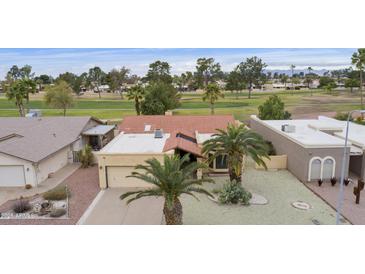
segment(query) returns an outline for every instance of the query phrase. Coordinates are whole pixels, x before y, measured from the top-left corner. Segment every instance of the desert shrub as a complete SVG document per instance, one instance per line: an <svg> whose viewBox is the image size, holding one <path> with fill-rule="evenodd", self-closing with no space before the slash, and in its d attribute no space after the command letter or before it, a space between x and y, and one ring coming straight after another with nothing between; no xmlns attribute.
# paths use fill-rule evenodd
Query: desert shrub
<svg viewBox="0 0 365 274"><path fill-rule="evenodd" d="M15 201L12 208L15 213L23 213L29 211L31 209L31 205L30 205L29 201L22 198L18 199L20 200Z"/></svg>
<svg viewBox="0 0 365 274"><path fill-rule="evenodd" d="M42 195L44 199L49 200L64 200L67 198L68 192L66 187L64 186L59 186L61 187L57 187L47 192L46 192Z"/></svg>
<svg viewBox="0 0 365 274"><path fill-rule="evenodd" d="M334 118L338 120L345 121L347 121L349 113L347 112L338 112ZM353 119L354 118L350 117L350 121L353 121Z"/></svg>
<svg viewBox="0 0 365 274"><path fill-rule="evenodd" d="M237 183L234 181L225 184L219 194L218 199L220 203L225 204L239 204L248 205L251 198L252 198L252 194L244 189L241 184Z"/></svg>
<svg viewBox="0 0 365 274"><path fill-rule="evenodd" d="M32 185L28 184L26 184L25 187L25 189L31 189L32 187Z"/></svg>
<svg viewBox="0 0 365 274"><path fill-rule="evenodd" d="M93 160L93 156L91 147L88 145L86 145L83 149L79 151L79 159L82 167L85 168L86 168L92 165Z"/></svg>
<svg viewBox="0 0 365 274"><path fill-rule="evenodd" d="M52 217L57 218L62 216L66 214L66 210L62 208L57 208L59 209L56 209L50 213L50 217Z"/></svg>

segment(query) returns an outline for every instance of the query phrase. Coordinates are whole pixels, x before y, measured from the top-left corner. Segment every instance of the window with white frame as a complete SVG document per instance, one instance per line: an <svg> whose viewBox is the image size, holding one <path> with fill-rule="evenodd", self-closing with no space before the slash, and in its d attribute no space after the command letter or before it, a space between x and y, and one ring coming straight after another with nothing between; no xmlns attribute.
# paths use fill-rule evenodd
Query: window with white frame
<svg viewBox="0 0 365 274"><path fill-rule="evenodd" d="M218 155L211 163L210 161L209 167L215 170L227 170L228 168L227 155Z"/></svg>

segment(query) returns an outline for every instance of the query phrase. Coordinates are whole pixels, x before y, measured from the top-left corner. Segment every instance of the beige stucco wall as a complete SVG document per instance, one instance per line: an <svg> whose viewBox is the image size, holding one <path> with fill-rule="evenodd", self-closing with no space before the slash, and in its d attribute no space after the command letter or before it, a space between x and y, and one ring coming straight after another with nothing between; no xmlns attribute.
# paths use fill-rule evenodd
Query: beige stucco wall
<svg viewBox="0 0 365 274"><path fill-rule="evenodd" d="M270 159L266 159L266 158L263 159L266 165L267 169L286 169L287 167L287 155L272 155L274 156L270 156ZM257 164L255 164L255 168L261 170L265 169L264 167Z"/></svg>
<svg viewBox="0 0 365 274"><path fill-rule="evenodd" d="M5 166L10 165L24 166L24 169L25 183L34 186L36 186L36 177L34 167L31 162L18 158L11 156L6 154L0 153L0 167L1 165ZM0 181L1 179L1 174L0 176Z"/></svg>
<svg viewBox="0 0 365 274"><path fill-rule="evenodd" d="M147 159L155 158L161 162L163 161L164 154L109 154L97 153L97 158L99 170L99 183L101 188L107 188L107 182L106 167L111 166L134 167L139 164L144 164Z"/></svg>
<svg viewBox="0 0 365 274"><path fill-rule="evenodd" d="M41 183L48 178L48 175L57 171L67 165L69 161L68 157L71 150L70 146L68 146L55 153L43 160L39 162L37 167L36 167L38 183L40 184Z"/></svg>
<svg viewBox="0 0 365 274"><path fill-rule="evenodd" d="M338 178L340 177L342 161L343 151L343 147L334 147L330 148L322 147L305 147L299 144L266 126L261 121L251 118L250 123L250 128L261 135L266 140L271 141L278 155L287 155L287 169L302 182L308 182L309 164L310 160L314 157L324 158L330 156L334 158L336 162L335 169L335 177ZM345 170L345 177L348 177L348 158Z"/></svg>

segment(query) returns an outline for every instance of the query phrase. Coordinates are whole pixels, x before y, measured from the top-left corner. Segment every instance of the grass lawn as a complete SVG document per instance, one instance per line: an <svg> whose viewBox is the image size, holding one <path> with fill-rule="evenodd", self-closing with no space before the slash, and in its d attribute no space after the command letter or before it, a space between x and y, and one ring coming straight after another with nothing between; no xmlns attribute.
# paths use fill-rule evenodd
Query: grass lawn
<svg viewBox="0 0 365 274"><path fill-rule="evenodd" d="M274 93L277 94L282 98L288 110L294 114L298 113L301 114L321 112L346 111L359 107L359 95L351 95L347 92L330 94L325 93L321 91L315 91L312 96L310 91L278 91ZM102 119L121 119L126 115L135 115L134 102L125 99L121 100L119 95L107 94L102 94L102 99L98 99L97 95L93 94L75 99L75 103L73 107L67 111L67 115L74 116L90 115ZM257 113L258 106L264 102L274 92L254 92L251 99L247 99L247 92L242 92L237 99L236 94L229 92L225 92L225 98L219 100L215 105L215 110L216 114L233 114L237 120L247 120L249 115ZM178 109L174 110L174 114L185 115L210 115L210 106L207 102L203 102L201 98L202 94L187 93L182 95L181 105ZM54 116L63 115L61 110L50 109L44 103L42 99L42 94L37 94L32 96L29 104L29 108L34 109L41 109L44 116ZM4 96L0 96L0 117L13 116L18 116L18 111L13 101L8 101Z"/></svg>
<svg viewBox="0 0 365 274"><path fill-rule="evenodd" d="M317 220L321 224L335 224L335 210L333 209L295 178L291 173L286 170L278 171L259 171L250 166L245 170L243 178L243 186L249 191L263 196L270 202L265 205L259 205L241 206L233 205L229 206L225 205L220 205L214 202L202 195L198 195L199 201L189 196L183 196L182 200L183 208L183 221L185 225L193 224L197 225L216 224L226 225L233 224L253 224L270 225L274 224L291 225L296 225L313 224L313 220ZM229 177L225 177L214 177L216 184L206 184L205 187L210 190L221 187ZM291 204L296 201L302 201L310 204L313 207L307 211L294 208Z"/></svg>

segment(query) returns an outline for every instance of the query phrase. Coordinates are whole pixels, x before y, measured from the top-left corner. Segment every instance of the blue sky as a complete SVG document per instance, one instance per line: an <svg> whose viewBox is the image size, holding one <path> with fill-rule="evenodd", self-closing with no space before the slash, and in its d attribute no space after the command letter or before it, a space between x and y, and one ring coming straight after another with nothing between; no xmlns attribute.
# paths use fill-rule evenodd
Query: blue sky
<svg viewBox="0 0 365 274"><path fill-rule="evenodd" d="M195 70L196 58L205 57L214 57L216 61L220 62L224 71L230 71L239 63L248 57L255 56L261 57L271 70L287 70L290 64L296 65L297 69L304 69L309 66L315 69L336 69L349 67L351 64L351 56L355 49L311 49L307 48L301 49L271 49L267 48L255 49L220 49L216 48L204 49L200 48L182 49L150 49L137 48L133 49L117 49L113 48L103 49L43 49L0 49L0 78L2 79L10 67L15 64L21 66L28 64L32 66L37 75L42 74L48 74L56 76L60 73L67 71L73 72L78 74L86 71L91 67L97 65L106 71L124 66L130 68L133 74L142 75L146 73L149 64L156 60L161 60L169 62L172 67L172 73L179 73L189 70Z"/></svg>

